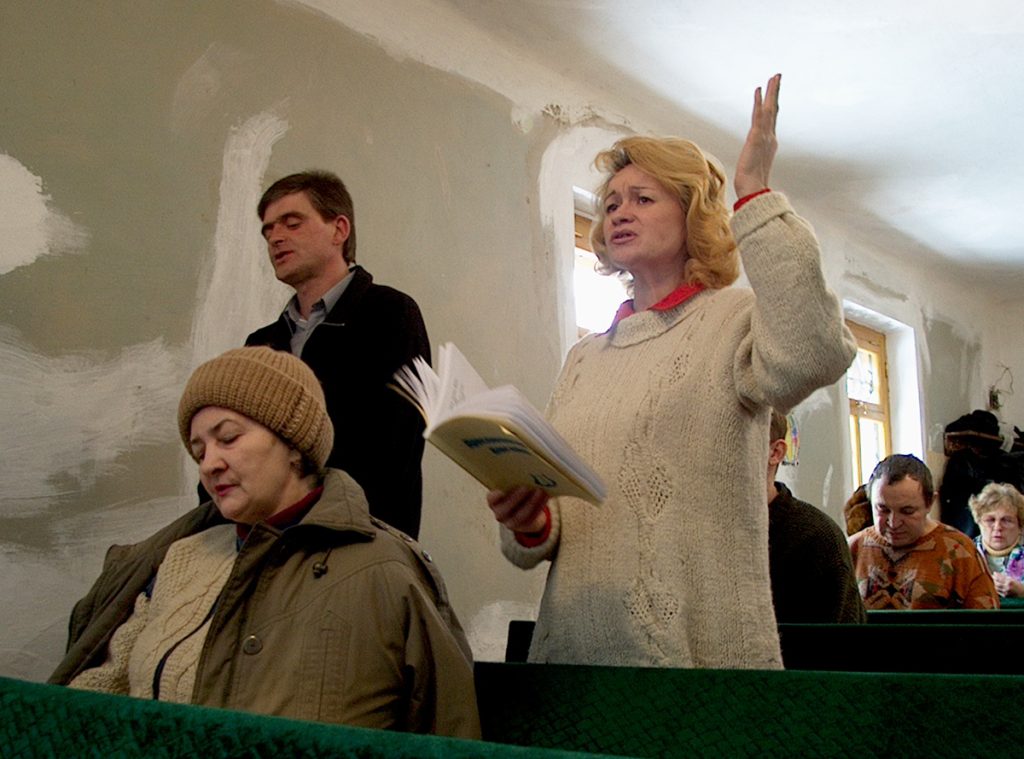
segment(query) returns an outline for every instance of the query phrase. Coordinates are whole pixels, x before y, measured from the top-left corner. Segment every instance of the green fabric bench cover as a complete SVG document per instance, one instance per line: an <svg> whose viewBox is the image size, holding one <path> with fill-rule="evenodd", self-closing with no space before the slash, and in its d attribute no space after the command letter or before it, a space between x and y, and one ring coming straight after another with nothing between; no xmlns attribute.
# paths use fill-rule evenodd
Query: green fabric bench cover
<svg viewBox="0 0 1024 759"><path fill-rule="evenodd" d="M896 757L987 756L1019 745L1019 717L1015 710L1024 689L1024 677L1008 676L908 675L783 671L650 669L509 663L477 663L476 678L485 740L647 757Z"/></svg>
<svg viewBox="0 0 1024 759"><path fill-rule="evenodd" d="M558 751L488 744L483 742L314 723L207 708L165 703L79 691L74 689L0 678L0 757L11 759L18 757L125 757L209 759L232 757L288 759L330 757L361 759L420 757L439 759L470 757L569 759L580 755Z"/></svg>
<svg viewBox="0 0 1024 759"><path fill-rule="evenodd" d="M582 752L641 757L713 756L718 757L869 757L993 755L1016 747L1019 721L1014 707L1024 686L1024 676L881 674L797 671L689 670L491 663L477 663L476 676L485 742L479 742L327 725L98 694L0 678L0 757L125 757L360 757L570 757Z"/></svg>

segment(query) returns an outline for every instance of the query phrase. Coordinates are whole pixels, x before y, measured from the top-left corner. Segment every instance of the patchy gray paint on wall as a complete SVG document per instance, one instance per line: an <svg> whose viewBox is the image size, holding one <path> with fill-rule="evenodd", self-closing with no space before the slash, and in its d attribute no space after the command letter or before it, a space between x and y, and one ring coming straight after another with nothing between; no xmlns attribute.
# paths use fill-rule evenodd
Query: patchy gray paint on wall
<svg viewBox="0 0 1024 759"><path fill-rule="evenodd" d="M908 300L908 294L878 282L872 281L869 277L858 274L848 274L847 279L858 284L875 293L882 298L898 302L904 302Z"/></svg>
<svg viewBox="0 0 1024 759"><path fill-rule="evenodd" d="M944 319L925 317L924 326L929 360L923 381L930 390L925 400L927 415L933 422L933 427L941 427L978 407L974 405L978 400L975 390L978 386L979 379L981 347L977 340L966 337L956 325ZM941 437L936 445L941 449Z"/></svg>
<svg viewBox="0 0 1024 759"><path fill-rule="evenodd" d="M631 110L576 86L477 36L467 47L443 17L409 42L421 54L403 55L405 26L394 22L393 5L350 4L361 34L298 4L255 0L185 4L126 1L73 5L55 0L8 0L0 30L0 68L4 73L4 118L0 119L0 207L20 211L22 251L0 237L0 424L14 443L0 463L0 589L10 621L0 629L0 674L43 679L60 655L68 611L96 575L108 544L139 539L192 505L193 470L176 435L173 405L190 368L276 315L289 293L271 279L253 207L262 186L291 171L320 166L340 172L355 196L360 260L378 280L403 289L420 301L433 343L454 340L490 383L512 382L543 406L572 333L567 285L571 254L571 187L593 157L595 135L574 132L585 124L608 133L676 129L696 121L654 102L645 107L657 122L608 115ZM424 459L425 503L422 541L446 576L453 600L479 657L500 658L507 619L532 615L546 571L520 572L502 559L482 487L429 447ZM823 235L826 276L848 295L864 295L865 304L921 329L921 312L942 314L920 358L927 367L964 348L951 366L925 373L928 422L973 397L977 376L967 370L980 344L956 337L965 324L997 323L954 283L918 279L868 246L859 230L836 229L808 197L793 200ZM819 392L797 410L803 437L797 496L837 509L844 499L845 411L838 389ZM729 164L739 147L732 134L718 133L710 144ZM967 386L935 389L949 369ZM1017 355L1001 350L999 356L1024 372Z"/></svg>
<svg viewBox="0 0 1024 759"><path fill-rule="evenodd" d="M261 188L285 173L313 166L338 170L354 192L361 260L377 279L413 294L423 308L433 341L456 340L491 381L513 381L542 405L561 357L557 331L549 334L543 316L554 312L549 253L534 254L534 240L540 236L531 144L545 130L514 124L509 103L497 95L411 61L400 61L318 14L269 2L203 4L187 7L124 2L92 8L17 1L0 33L7 117L0 125L0 147L7 186L2 202L20 216L29 257L18 260L10 238L0 241L0 261L11 263L0 277L0 342L3 425L12 444L1 463L5 492L0 498L0 573L6 606L19 620L0 629L0 673L41 679L59 658L68 612L98 572L107 545L139 539L193 504L194 470L177 438L173 408L189 370L275 316L290 293L272 279L254 210ZM524 574L499 557L495 524L483 501L483 488L440 456L427 454L423 540L445 574L457 608L480 650L498 651L505 638L500 614L521 616L534 605L542 573ZM522 323L522 339L509 350L509 323Z"/></svg>

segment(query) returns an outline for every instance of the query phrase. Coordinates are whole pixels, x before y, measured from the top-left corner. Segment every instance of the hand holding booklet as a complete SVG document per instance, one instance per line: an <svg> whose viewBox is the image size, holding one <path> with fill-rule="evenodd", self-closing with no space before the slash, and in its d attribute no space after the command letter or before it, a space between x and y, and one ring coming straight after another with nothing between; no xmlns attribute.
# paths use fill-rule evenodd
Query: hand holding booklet
<svg viewBox="0 0 1024 759"><path fill-rule="evenodd" d="M510 384L490 389L454 344L446 343L440 347L437 372L421 357L396 372L394 388L418 408L426 421L424 437L490 489L507 490L520 485L542 488L552 495L569 495L600 504L606 496L605 486L597 475L518 390Z"/></svg>

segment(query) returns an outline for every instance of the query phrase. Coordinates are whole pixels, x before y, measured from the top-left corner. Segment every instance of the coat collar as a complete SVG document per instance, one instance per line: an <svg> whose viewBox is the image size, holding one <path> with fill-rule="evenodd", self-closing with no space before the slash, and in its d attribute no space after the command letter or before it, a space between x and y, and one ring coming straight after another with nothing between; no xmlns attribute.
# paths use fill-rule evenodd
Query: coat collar
<svg viewBox="0 0 1024 759"><path fill-rule="evenodd" d="M351 270L353 279L345 289L337 303L328 313L320 326L343 326L351 315L359 311L360 304L373 283L373 276L360 266L356 265ZM291 330L286 315L286 311L282 311L277 320L271 324L258 330L248 337L247 344L265 344L277 350L290 352Z"/></svg>
<svg viewBox="0 0 1024 759"><path fill-rule="evenodd" d="M324 482L324 492L301 521L291 529L302 529L317 528L340 532L354 532L372 538L377 530L370 516L366 499L362 488L346 473L337 469L328 469Z"/></svg>
<svg viewBox="0 0 1024 759"><path fill-rule="evenodd" d="M359 265L355 265L350 269L352 279L333 308L328 313L322 324L343 325L352 314L360 311L360 304L373 283L373 276Z"/></svg>
<svg viewBox="0 0 1024 759"><path fill-rule="evenodd" d="M254 538L262 541L267 535L279 537L285 533L294 531L325 530L341 533L353 533L372 540L379 528L377 520L370 516L366 499L362 489L349 475L341 470L328 468L323 484L323 494L298 523L283 529L265 521L254 524L248 531L244 541L252 542ZM206 505L218 516L220 516L212 502ZM219 522L214 517L212 523L204 526L202 530ZM227 522L221 517L220 522Z"/></svg>

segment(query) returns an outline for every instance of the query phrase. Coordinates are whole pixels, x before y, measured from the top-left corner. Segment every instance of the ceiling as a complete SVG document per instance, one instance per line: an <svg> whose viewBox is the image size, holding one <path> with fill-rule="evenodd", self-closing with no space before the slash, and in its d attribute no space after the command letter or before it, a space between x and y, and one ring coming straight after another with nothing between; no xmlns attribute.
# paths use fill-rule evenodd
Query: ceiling
<svg viewBox="0 0 1024 759"><path fill-rule="evenodd" d="M679 0L437 0L440 5L486 34L525 52L566 79L600 84L607 91L621 88L637 99L669 100L706 130L733 138L736 151L749 120L752 89L778 70L784 74L780 101L778 173L788 190L826 205L830 215L860 231L874 244L917 259L924 265L967 271L975 282L1002 289L1007 298L1024 282L1024 159L1024 4L1016 0L977 0L969 6L947 0L864 0L860 3L730 0L696 3ZM721 155L728 166L735 155Z"/></svg>

